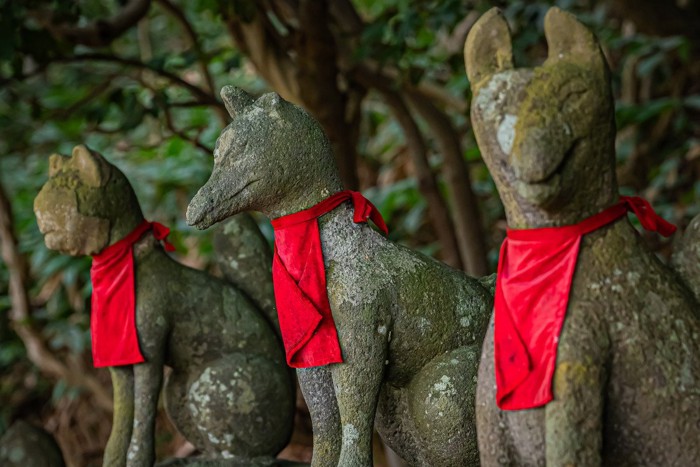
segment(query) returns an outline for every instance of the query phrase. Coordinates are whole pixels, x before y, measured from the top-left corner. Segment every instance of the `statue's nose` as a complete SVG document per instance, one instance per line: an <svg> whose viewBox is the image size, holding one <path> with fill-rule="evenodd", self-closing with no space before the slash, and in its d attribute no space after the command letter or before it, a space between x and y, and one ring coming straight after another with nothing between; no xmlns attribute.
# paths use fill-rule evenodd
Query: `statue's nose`
<svg viewBox="0 0 700 467"><path fill-rule="evenodd" d="M544 127L526 128L518 128L518 131L523 132L522 136L517 138L511 158L511 164L517 179L529 183L537 183L546 180L559 168L571 144L571 138L567 129L563 124L555 124Z"/></svg>

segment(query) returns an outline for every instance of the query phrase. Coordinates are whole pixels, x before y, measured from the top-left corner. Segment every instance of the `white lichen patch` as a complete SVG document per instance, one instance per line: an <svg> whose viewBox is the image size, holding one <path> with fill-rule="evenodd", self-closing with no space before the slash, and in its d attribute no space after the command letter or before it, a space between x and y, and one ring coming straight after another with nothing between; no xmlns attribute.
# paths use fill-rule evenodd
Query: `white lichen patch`
<svg viewBox="0 0 700 467"><path fill-rule="evenodd" d="M627 273L626 277L627 281L630 285L631 286L636 286L639 281L641 277L640 273L639 273L635 271L631 271Z"/></svg>
<svg viewBox="0 0 700 467"><path fill-rule="evenodd" d="M381 325L377 328L377 332L381 335L386 335L387 331L387 327L385 325Z"/></svg>
<svg viewBox="0 0 700 467"><path fill-rule="evenodd" d="M460 326L463 327L470 327L471 325L471 321L470 317L466 316L465 316L461 318L460 319Z"/></svg>
<svg viewBox="0 0 700 467"><path fill-rule="evenodd" d="M511 154L515 137L515 127L517 123L517 116L509 114L505 114L498 127L496 135L498 143L503 153L509 155Z"/></svg>
<svg viewBox="0 0 700 467"><path fill-rule="evenodd" d="M495 123L500 122L499 115L504 107L505 101L510 89L511 85L510 79L511 73L505 72L494 75L484 86L482 86L479 90L475 98L477 107L482 113L484 119Z"/></svg>
<svg viewBox="0 0 700 467"><path fill-rule="evenodd" d="M450 397L456 395L457 393L453 383L452 382L450 377L446 375L443 375L440 380L433 385L433 391L438 393L439 396L445 396Z"/></svg>
<svg viewBox="0 0 700 467"><path fill-rule="evenodd" d="M357 429L351 424L344 424L343 427L343 443L346 445L356 445L359 438L359 433Z"/></svg>
<svg viewBox="0 0 700 467"><path fill-rule="evenodd" d="M430 331L432 325L429 320L424 317L420 317L417 324L418 324L418 330L423 334L425 334Z"/></svg>

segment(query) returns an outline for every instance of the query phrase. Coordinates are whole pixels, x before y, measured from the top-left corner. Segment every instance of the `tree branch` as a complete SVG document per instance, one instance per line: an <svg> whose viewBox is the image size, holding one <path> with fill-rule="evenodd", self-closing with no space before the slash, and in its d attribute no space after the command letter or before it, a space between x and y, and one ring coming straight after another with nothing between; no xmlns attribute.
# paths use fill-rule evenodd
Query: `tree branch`
<svg viewBox="0 0 700 467"><path fill-rule="evenodd" d="M463 266L454 229L447 205L441 194L433 173L428 162L426 145L421 133L402 97L394 91L385 83L372 80L372 84L380 92L402 129L412 160L419 189L426 200L428 209L428 213L442 249L442 259L446 264L462 270ZM356 75L356 79L363 80L363 75ZM370 86L370 82L363 82L366 86Z"/></svg>
<svg viewBox="0 0 700 467"><path fill-rule="evenodd" d="M121 57L113 55L98 53L85 53L72 56L58 58L54 62L63 63L82 62L86 61L105 62L113 63L149 71L168 80L173 83L186 89L192 93L200 102L209 106L224 108L223 104L216 99L213 95L186 81L173 73L160 69L154 67L138 60Z"/></svg>
<svg viewBox="0 0 700 467"><path fill-rule="evenodd" d="M42 24L56 40L93 47L103 47L108 45L144 17L150 8L151 0L131 0L119 13L106 20L98 20L86 26L78 27L64 23L58 24L54 23L52 18L40 20Z"/></svg>
<svg viewBox="0 0 700 467"><path fill-rule="evenodd" d="M111 397L99 381L76 364L67 364L61 361L56 357L54 352L48 349L40 333L34 326L31 319L31 308L27 288L29 280L29 271L26 259L20 252L15 234L11 204L1 184L0 186L0 253L7 266L10 275L9 288L11 307L10 317L14 330L23 342L25 346L29 360L44 373L52 378L65 380L72 386L85 388L93 395L98 406L109 412L113 410Z"/></svg>
<svg viewBox="0 0 700 467"><path fill-rule="evenodd" d="M444 159L443 170L444 177L452 196L455 224L457 231L457 238L466 273L475 276L487 275L489 271L486 255L487 251L479 208L476 197L472 189L470 175L466 164L463 158L460 140L453 128L450 119L429 100L419 93L411 93L407 96L409 101L423 117L435 136Z"/></svg>
<svg viewBox="0 0 700 467"><path fill-rule="evenodd" d="M175 18L176 21L181 25L189 39L191 45L198 57L198 63L206 85L206 91L213 95L216 91L214 81L208 68L208 64L197 35L192 25L187 18L184 12L176 5L169 0L155 0L159 5ZM217 106L217 112L223 126L227 125L230 117L224 108Z"/></svg>
<svg viewBox="0 0 700 467"><path fill-rule="evenodd" d="M265 22L268 22L264 12L258 9L254 18L246 21L236 16L227 16L225 11L224 16L227 27L237 46L249 59L257 71L283 98L296 104L300 104L299 89L295 74L297 69L291 59L283 48L275 46L276 42L269 32Z"/></svg>
<svg viewBox="0 0 700 467"><path fill-rule="evenodd" d="M300 0L299 5L299 32L296 45L297 57L297 76L302 102L320 122L330 139L341 179L347 189L359 189L356 162L356 148L359 135L359 126L360 112L359 105L351 109L348 105L348 93L364 96L364 89L349 89L347 94L338 89L338 74L335 39L328 26L330 19L327 3L314 0ZM348 111L355 110L355 115Z"/></svg>

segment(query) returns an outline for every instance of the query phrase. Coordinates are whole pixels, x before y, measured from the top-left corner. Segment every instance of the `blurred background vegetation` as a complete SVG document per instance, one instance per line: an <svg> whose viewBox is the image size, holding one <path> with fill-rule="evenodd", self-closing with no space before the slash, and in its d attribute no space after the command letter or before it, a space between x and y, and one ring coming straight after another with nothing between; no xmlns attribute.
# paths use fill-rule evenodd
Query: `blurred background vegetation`
<svg viewBox="0 0 700 467"><path fill-rule="evenodd" d="M463 68L462 45L471 25L490 6L502 6L513 30L516 66L534 66L547 57L541 18L553 3L574 13L598 34L612 69L618 124L618 172L623 194L639 193L651 201L663 216L683 227L700 209L700 1L612 0L507 1L455 0L103 0L0 0L0 290L0 435L14 419L25 418L43 426L56 437L70 466L99 465L111 422L111 388L105 371L93 369L89 358L89 258L71 258L46 250L32 213L32 201L47 177L48 156L55 152L69 154L74 145L84 143L118 165L132 181L148 218L171 225L181 260L196 267L209 268L212 250L208 232L197 233L183 222L188 201L209 176L214 141L229 119L217 94L222 85L234 84L256 94L272 90L310 110L324 127L335 148L339 168L347 188L362 189L379 207L391 229L391 238L477 276L493 272L505 225L503 210L472 134L468 116L471 93ZM188 454L188 447L161 416L159 455ZM287 451L288 457L308 457L308 426L301 411L296 446ZM650 238L663 257L670 246ZM268 221L260 219L261 228L270 237Z"/></svg>

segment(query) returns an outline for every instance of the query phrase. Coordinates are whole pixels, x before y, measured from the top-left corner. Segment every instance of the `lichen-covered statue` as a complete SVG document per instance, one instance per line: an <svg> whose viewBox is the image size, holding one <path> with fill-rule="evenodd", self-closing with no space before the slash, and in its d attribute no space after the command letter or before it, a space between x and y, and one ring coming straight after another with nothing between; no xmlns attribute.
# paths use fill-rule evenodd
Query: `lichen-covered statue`
<svg viewBox="0 0 700 467"><path fill-rule="evenodd" d="M135 323L140 351L145 362L132 365L110 367L115 401L112 431L104 456L105 466L152 466L154 461L154 424L165 365L172 369L164 388L166 408L177 429L203 453L203 458L227 459L214 464L234 466L271 465L273 456L285 446L291 434L294 405L293 384L285 364L283 351L275 332L276 316L272 322L236 287L202 272L180 265L164 252L152 232L147 231L133 243L133 264L135 292ZM49 179L35 200L34 208L40 229L49 248L73 255L97 255L112 247L144 222L137 198L125 176L101 156L82 146L77 146L70 158L51 155ZM248 235L249 246L232 239L247 254L260 248L254 236ZM93 310L93 321L102 310ZM128 319L129 311L124 309L124 320Z"/></svg>
<svg viewBox="0 0 700 467"><path fill-rule="evenodd" d="M537 370L535 359L518 367L522 343L508 333L515 325L507 322L491 324L484 343L477 396L477 422L482 465L614 466L635 465L698 465L700 454L700 339L699 307L688 287L648 249L623 212L630 206L646 228L671 233L644 203L619 197L615 174L615 132L614 107L605 58L593 34L569 14L552 7L546 16L544 27L550 51L544 65L529 69L513 67L510 34L506 21L497 9L489 10L471 29L465 45L466 68L473 92L471 115L477 140L506 209L511 247L524 248L523 242L536 242L570 231L562 226L584 226L600 221L602 212L614 218L574 241L573 272L561 333L546 329L532 348L555 348L551 377L536 396L543 403L530 410L500 410L496 400L505 407L523 403L520 385L532 385L527 372ZM568 296L562 289L546 290L545 297L524 286L520 291L506 291L521 299L546 300L550 296ZM525 259L525 267L537 268L537 262L545 257ZM529 277L533 284L542 286L541 271ZM550 254L570 254L554 242ZM514 278L499 275L498 281L510 282ZM501 255L501 267L513 262ZM521 308L522 313L536 313L541 310ZM514 384L497 388L497 380ZM506 374L499 373L499 365L512 371ZM527 319L521 314L508 319ZM547 403L549 390L554 397Z"/></svg>
<svg viewBox="0 0 700 467"><path fill-rule="evenodd" d="M372 431L375 426L386 443L412 465L435 466L461 466L478 464L474 418L474 393L479 351L492 305L491 291L478 280L391 242L363 222L372 210L355 192L351 199L317 219L325 274L317 278L322 288L324 283L344 362L300 369L296 372L311 413L314 435L313 466L342 466L365 467L372 466ZM226 86L221 94L233 120L217 140L212 177L191 202L187 214L188 223L203 229L240 211L257 210L272 218L274 226L339 195L342 189L329 142L318 123L305 111L270 92L256 100L242 91ZM275 294L283 293L275 277ZM319 284L307 284L315 293ZM290 293L289 300L304 300ZM275 226L277 243L280 233Z"/></svg>

